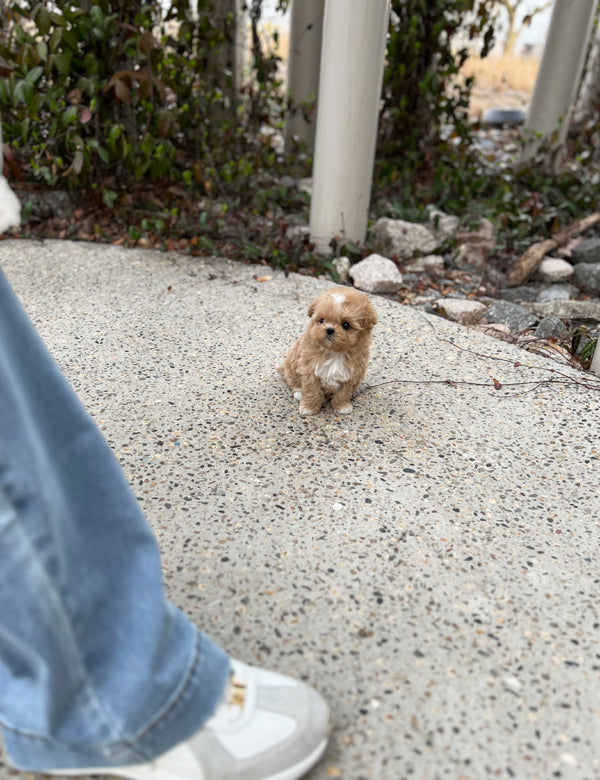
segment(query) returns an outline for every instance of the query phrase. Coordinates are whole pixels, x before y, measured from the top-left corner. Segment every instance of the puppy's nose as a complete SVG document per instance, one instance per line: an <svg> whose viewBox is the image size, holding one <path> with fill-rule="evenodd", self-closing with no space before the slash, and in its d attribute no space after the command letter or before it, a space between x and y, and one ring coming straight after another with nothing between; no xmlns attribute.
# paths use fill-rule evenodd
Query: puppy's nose
<svg viewBox="0 0 600 780"><path fill-rule="evenodd" d="M330 327L326 328L326 336L330 338L331 337L335 334L335 329Z"/></svg>

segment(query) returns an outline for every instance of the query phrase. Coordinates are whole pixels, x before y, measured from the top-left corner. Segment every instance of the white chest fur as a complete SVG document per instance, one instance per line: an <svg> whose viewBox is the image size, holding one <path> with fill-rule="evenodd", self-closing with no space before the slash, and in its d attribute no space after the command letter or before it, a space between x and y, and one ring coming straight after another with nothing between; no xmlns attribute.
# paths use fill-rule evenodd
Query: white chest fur
<svg viewBox="0 0 600 780"><path fill-rule="evenodd" d="M344 353L335 353L332 357L328 358L319 366L315 370L315 374L321 381L324 388L331 390L336 390L343 383L349 380L351 376L351 371L346 362Z"/></svg>

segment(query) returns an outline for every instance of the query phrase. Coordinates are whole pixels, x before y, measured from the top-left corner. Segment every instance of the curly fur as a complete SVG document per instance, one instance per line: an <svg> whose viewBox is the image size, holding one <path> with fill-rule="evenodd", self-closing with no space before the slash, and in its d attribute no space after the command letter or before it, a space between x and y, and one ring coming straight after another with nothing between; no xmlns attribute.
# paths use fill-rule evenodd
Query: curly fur
<svg viewBox="0 0 600 780"><path fill-rule="evenodd" d="M309 306L308 313L310 320L306 330L290 349L283 365L277 368L298 401L300 414L311 415L318 413L324 401L330 400L333 409L340 414L349 414L352 410L351 398L365 376L368 362L372 328L377 323L377 316L367 296L353 288L345 287L335 287L319 295Z"/></svg>

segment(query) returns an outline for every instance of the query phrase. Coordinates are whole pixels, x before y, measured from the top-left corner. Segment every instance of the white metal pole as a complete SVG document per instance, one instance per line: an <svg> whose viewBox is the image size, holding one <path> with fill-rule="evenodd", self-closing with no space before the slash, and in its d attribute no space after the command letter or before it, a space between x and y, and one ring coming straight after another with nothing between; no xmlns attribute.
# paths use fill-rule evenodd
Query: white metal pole
<svg viewBox="0 0 600 780"><path fill-rule="evenodd" d="M553 151L559 148L565 140L573 105L581 79L598 0L555 0L549 29L525 126L526 136L521 155L521 163L530 160L543 144L548 144Z"/></svg>
<svg viewBox="0 0 600 780"><path fill-rule="evenodd" d="M295 109L286 116L285 136L286 149L290 150L296 138L311 150L314 145L316 122L316 103L318 94L325 0L293 0L291 8L290 37L287 72L288 76L287 90ZM299 105L314 102L314 115L307 121Z"/></svg>
<svg viewBox="0 0 600 780"><path fill-rule="evenodd" d="M235 27L233 59L234 67L234 81L236 94L239 95L243 87L249 76L250 64L249 18L245 3L240 0L235 0Z"/></svg>
<svg viewBox="0 0 600 780"><path fill-rule="evenodd" d="M598 339L592 360L590 369L594 374L600 375L600 339Z"/></svg>
<svg viewBox="0 0 600 780"><path fill-rule="evenodd" d="M318 252L328 253L331 239L337 236L360 243L365 240L371 190L389 11L389 0L326 0L321 64L310 220L311 240Z"/></svg>

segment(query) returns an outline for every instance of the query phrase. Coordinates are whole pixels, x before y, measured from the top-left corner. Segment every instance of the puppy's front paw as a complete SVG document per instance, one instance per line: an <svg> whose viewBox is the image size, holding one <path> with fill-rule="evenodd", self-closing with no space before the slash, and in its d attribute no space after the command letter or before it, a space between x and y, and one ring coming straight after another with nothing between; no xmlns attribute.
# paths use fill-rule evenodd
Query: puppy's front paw
<svg viewBox="0 0 600 780"><path fill-rule="evenodd" d="M351 414L353 410L353 408L352 404L346 404L339 407L333 407L334 411L338 414L344 415Z"/></svg>
<svg viewBox="0 0 600 780"><path fill-rule="evenodd" d="M308 416L317 414L319 412L319 408L314 408L308 407L300 403L299 408L299 413L304 416Z"/></svg>
<svg viewBox="0 0 600 780"><path fill-rule="evenodd" d="M298 389L293 392L293 396L295 400L300 401L302 400L302 393L300 389Z"/></svg>

